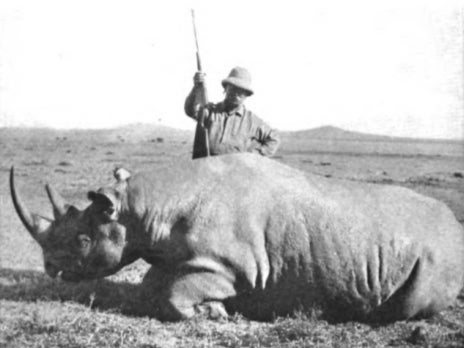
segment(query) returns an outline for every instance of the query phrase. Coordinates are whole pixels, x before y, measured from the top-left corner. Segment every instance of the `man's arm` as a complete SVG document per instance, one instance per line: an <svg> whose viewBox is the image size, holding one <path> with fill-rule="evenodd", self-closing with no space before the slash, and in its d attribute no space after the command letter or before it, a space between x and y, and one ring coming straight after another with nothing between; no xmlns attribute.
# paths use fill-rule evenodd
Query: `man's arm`
<svg viewBox="0 0 464 348"><path fill-rule="evenodd" d="M255 142L256 145L252 151L268 157L273 156L276 152L280 143L280 138L277 131L271 128L264 123L257 128Z"/></svg>

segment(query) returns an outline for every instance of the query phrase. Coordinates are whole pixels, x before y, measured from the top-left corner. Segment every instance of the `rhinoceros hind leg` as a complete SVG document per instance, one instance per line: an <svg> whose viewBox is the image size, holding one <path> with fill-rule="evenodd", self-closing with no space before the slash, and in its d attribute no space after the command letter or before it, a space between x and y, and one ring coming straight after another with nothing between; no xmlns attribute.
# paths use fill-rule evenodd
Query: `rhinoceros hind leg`
<svg viewBox="0 0 464 348"><path fill-rule="evenodd" d="M438 312L446 306L443 302L439 294L434 293L439 290L434 289L434 281L431 276L430 272L427 271L428 266L423 264L425 262L419 258L415 263L406 282L400 287L394 295L383 304L369 317L369 321L382 322L390 322L398 320L403 320L429 317Z"/></svg>

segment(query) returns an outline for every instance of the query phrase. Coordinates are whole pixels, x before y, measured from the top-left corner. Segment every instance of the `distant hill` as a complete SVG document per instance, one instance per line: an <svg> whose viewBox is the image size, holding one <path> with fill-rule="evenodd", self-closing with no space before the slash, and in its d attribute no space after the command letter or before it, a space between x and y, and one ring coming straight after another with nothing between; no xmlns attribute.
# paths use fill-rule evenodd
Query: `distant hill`
<svg viewBox="0 0 464 348"><path fill-rule="evenodd" d="M327 139L338 140L391 140L395 139L394 137L378 135L352 131L344 130L344 129L328 125L315 128L304 130L295 131L287 132L283 132L284 134L293 136L297 138Z"/></svg>
<svg viewBox="0 0 464 348"><path fill-rule="evenodd" d="M399 137L372 134L345 130L344 129L327 125L329 126L323 126L311 129L287 132L282 132L283 137L292 137L296 139L309 139L332 140L357 141L382 141L405 142L438 142L451 143L462 142L462 140L434 139L413 138Z"/></svg>

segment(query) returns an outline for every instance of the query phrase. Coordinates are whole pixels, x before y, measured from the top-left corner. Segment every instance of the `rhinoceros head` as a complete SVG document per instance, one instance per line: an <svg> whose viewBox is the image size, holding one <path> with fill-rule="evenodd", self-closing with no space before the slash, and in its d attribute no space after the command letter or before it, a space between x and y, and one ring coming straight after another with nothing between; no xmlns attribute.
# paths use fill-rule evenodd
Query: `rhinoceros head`
<svg viewBox="0 0 464 348"><path fill-rule="evenodd" d="M54 278L60 273L62 280L77 281L102 277L117 272L122 266L123 253L126 242L126 231L124 226L117 222L118 191L109 189L89 192L88 196L92 203L86 209L81 210L66 202L58 192L50 185L46 185L46 190L53 208L54 219L45 218L29 211L18 194L14 182L14 168L10 170L10 186L13 203L21 221L34 239L39 243L43 251L45 271L50 276Z"/></svg>

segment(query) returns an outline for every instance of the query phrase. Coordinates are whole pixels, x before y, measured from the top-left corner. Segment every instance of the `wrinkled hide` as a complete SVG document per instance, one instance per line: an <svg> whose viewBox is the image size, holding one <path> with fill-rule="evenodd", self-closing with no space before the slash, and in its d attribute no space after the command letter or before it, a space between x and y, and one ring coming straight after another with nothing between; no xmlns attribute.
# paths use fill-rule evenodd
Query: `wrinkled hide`
<svg viewBox="0 0 464 348"><path fill-rule="evenodd" d="M40 242L47 256L68 250L81 266L62 264L54 258L54 267L75 280L104 276L141 257L153 265L143 281L144 293L162 317L172 320L189 318L198 313L208 313L212 318L226 315L223 304L252 318L265 319L303 309L319 308L329 317L339 320L390 321L431 315L451 304L458 295L464 279L464 232L451 211L442 203L404 188L340 181L303 173L273 160L249 154L238 154L201 159L163 168L157 168L152 172L120 176L115 186L88 193L93 203L78 216L66 218L66 212L45 232L54 236L55 244L47 250L46 242ZM69 244L70 234L74 238L84 235L89 241L85 254Z"/></svg>

